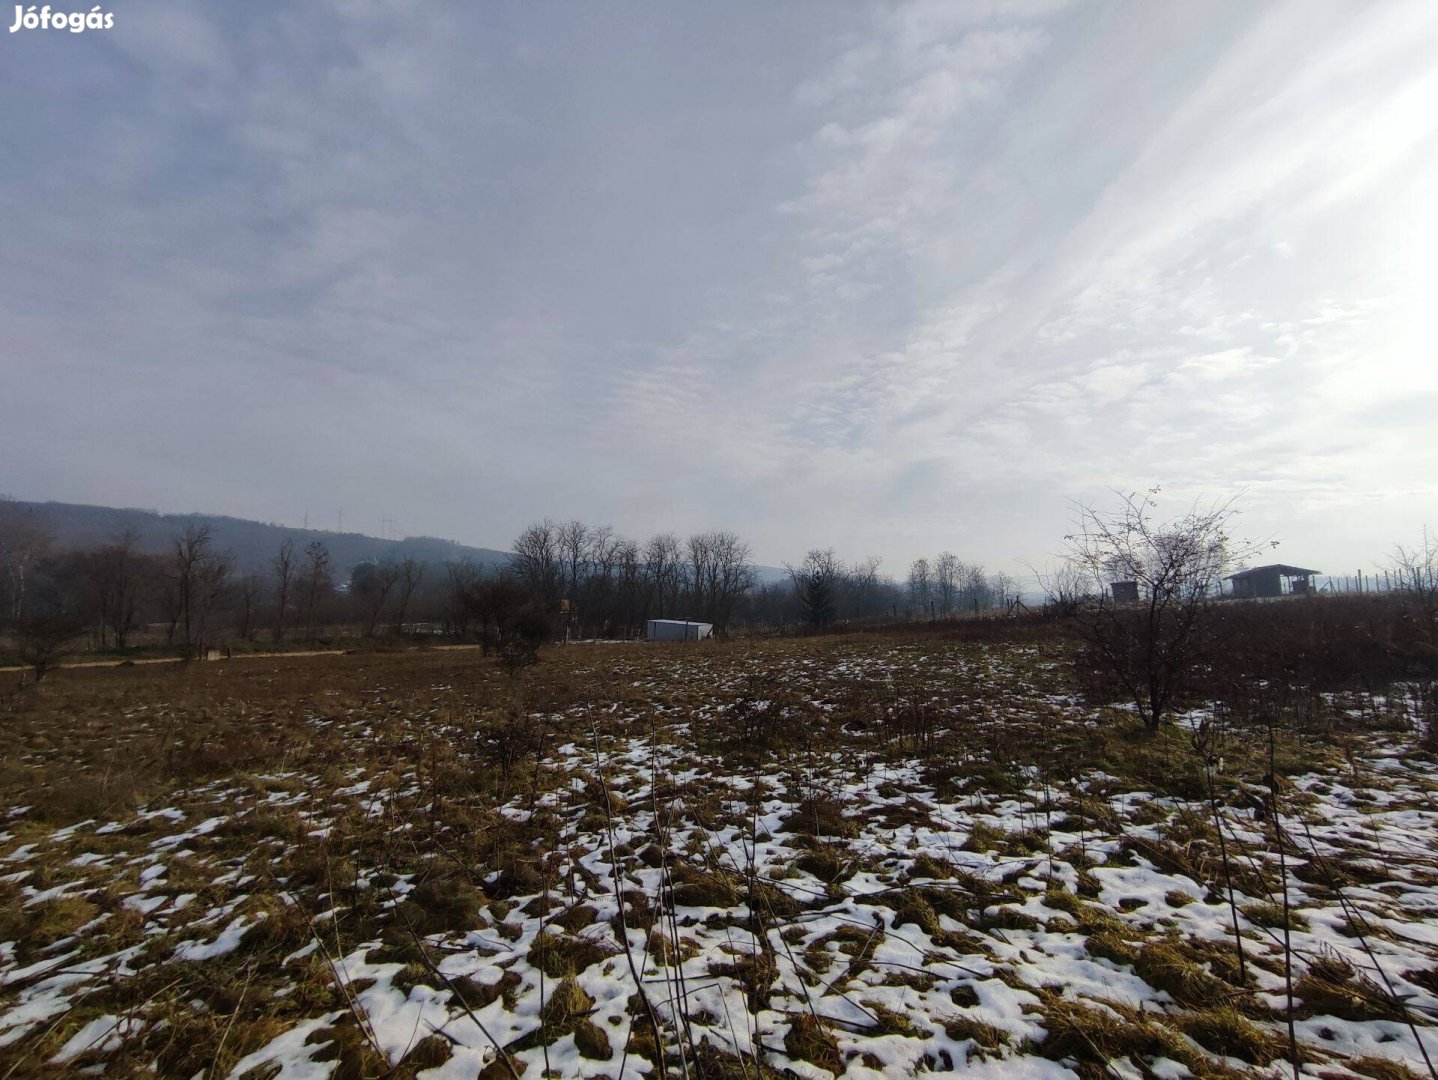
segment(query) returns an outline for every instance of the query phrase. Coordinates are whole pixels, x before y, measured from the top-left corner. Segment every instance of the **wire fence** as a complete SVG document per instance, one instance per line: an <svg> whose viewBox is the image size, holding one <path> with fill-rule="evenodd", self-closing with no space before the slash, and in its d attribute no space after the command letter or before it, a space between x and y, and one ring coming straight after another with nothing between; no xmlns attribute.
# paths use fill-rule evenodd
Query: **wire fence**
<svg viewBox="0 0 1438 1080"><path fill-rule="evenodd" d="M1218 594L1227 598L1271 598L1275 596L1306 595L1330 596L1348 594L1359 595L1401 592L1407 587L1402 579L1390 569L1371 570L1356 568L1352 574L1315 574L1308 578L1307 588L1297 575L1281 575L1277 593L1265 592L1256 594L1240 590L1235 582L1226 579L1219 585Z"/></svg>
<svg viewBox="0 0 1438 1080"><path fill-rule="evenodd" d="M1322 594L1341 594L1346 593L1359 594L1392 592L1401 589L1401 585L1393 576L1391 570L1379 570L1367 571L1357 568L1353 575L1316 575L1313 579L1313 590Z"/></svg>

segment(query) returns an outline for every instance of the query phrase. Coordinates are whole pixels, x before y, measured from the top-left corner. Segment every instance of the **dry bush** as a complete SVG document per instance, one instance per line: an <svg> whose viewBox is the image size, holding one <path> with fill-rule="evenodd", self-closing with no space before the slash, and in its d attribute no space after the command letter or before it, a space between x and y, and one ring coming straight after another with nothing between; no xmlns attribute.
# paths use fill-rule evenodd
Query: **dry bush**
<svg viewBox="0 0 1438 1080"><path fill-rule="evenodd" d="M1268 679L1331 690L1372 688L1400 680L1438 676L1438 651L1428 639L1426 624L1400 594L1296 597L1272 602L1230 602L1216 607L1213 630L1220 647L1215 653L1208 679L1223 683Z"/></svg>

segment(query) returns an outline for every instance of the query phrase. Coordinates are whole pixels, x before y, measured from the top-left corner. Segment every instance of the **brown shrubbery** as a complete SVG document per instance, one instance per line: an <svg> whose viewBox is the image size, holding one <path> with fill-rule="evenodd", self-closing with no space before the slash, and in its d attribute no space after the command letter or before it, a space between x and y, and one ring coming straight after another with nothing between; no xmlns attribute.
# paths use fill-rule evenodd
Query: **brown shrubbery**
<svg viewBox="0 0 1438 1080"><path fill-rule="evenodd" d="M1256 601L1228 601L1212 606L1200 653L1177 689L1179 705L1221 699L1240 707L1260 696L1282 699L1291 710L1303 695L1345 691L1380 692L1399 682L1427 683L1438 677L1438 651L1422 613L1396 593ZM1076 661L1079 679L1089 697L1099 703L1120 699L1122 690L1101 659L1091 649L1081 652Z"/></svg>

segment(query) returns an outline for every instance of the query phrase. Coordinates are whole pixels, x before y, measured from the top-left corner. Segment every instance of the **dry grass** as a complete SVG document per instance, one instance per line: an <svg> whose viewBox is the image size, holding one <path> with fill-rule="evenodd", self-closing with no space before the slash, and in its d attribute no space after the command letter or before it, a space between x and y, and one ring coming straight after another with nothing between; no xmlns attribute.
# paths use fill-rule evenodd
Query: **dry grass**
<svg viewBox="0 0 1438 1080"><path fill-rule="evenodd" d="M513 1053L570 1039L587 1060L661 1056L638 1004L623 1027L600 1026L586 978L627 967L616 941L624 928L644 933L637 959L662 986L688 964L690 977L733 980L750 1012L784 1015L783 1055L832 1072L867 1058L863 1039L919 1042L938 1029L992 1058L1033 1051L1098 1077L1105 1059L1173 1057L1200 1075L1234 1075L1215 1054L1262 1066L1282 1055L1274 1014L1238 975L1226 944L1189 941L1174 927L1225 885L1202 772L1186 730L1145 735L1129 716L1054 705L1073 688L1070 646L1044 637L1006 650L989 641L836 638L715 644L691 651L625 646L553 650L515 679L476 653L373 654L57 672L8 716L0 760L0 806L28 808L8 820L6 852L35 845L21 878L0 885L0 942L14 941L17 965L73 947L79 962L127 953L125 974L96 979L66 1011L0 1051L0 1075L53 1075L45 1062L88 1022L103 1015L143 1015L146 1028L112 1057L80 1055L65 1070L103 1063L121 1074L152 1060L164 1076L219 1075L304 1019L339 1014L315 1039L340 1075L411 1075L451 1059L451 1043L420 1032L399 1061L381 1061L329 960L367 949L369 962L393 964L397 991L447 993L457 1007L515 1009L532 988L510 968L439 985L429 965L472 932L546 974L546 1001ZM962 965L1006 965L1046 933L1079 935L1070 952L1133 974L1175 1003L1163 1015L1104 1007L1041 990L1034 1012L1049 1034L1034 1047L980 1013ZM1234 812L1232 883L1244 893L1256 967L1271 974L1277 874L1262 830ZM1315 962L1301 967L1300 1014L1397 1023L1406 1014L1366 976ZM1351 732L1284 731L1277 772L1353 776ZM605 760L556 766L559 748L625 747L638 740L687 781L660 776L642 797L614 788L634 775ZM668 886L646 892L624 880L624 920L605 904L615 882L584 865L617 821L641 823L616 840L616 855L630 872L663 868ZM1262 746L1235 736L1226 744L1218 794L1232 809L1269 767ZM690 1050L694 1076L766 1076L783 1071L716 1046L723 1025L695 1023L708 1034ZM794 857L759 874L717 851L772 840L754 824L771 801L785 808L767 822ZM1149 905L1104 893L1105 874L1145 867L1182 883ZM854 999L869 1015L858 1035L795 1003L796 981L819 1002ZM1418 878L1355 846L1344 881L1373 886ZM234 918L249 927L236 949L202 964L176 961L177 950L213 942ZM874 924L825 922L861 894L877 915ZM706 952L694 939L701 930L767 943ZM894 1008L928 995L944 1001L941 1015ZM886 774L860 802L841 789ZM1331 880L1300 861L1317 897ZM1295 913L1293 932L1318 931Z"/></svg>

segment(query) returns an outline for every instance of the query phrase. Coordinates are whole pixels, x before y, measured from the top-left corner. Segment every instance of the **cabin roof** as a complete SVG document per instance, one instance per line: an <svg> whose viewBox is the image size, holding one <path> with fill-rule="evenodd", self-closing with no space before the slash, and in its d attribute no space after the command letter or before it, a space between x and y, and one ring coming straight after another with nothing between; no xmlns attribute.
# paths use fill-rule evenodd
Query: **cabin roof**
<svg viewBox="0 0 1438 1080"><path fill-rule="evenodd" d="M1276 572L1283 576L1310 576L1319 575L1321 571L1292 566L1287 564L1270 564L1243 570L1228 576L1226 580L1237 580L1272 572Z"/></svg>

